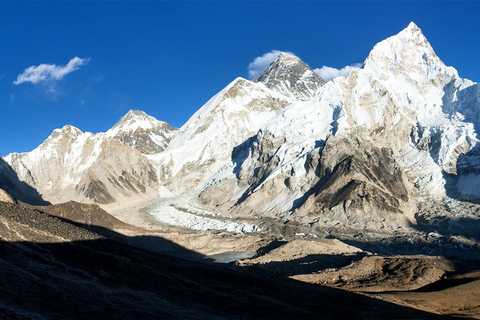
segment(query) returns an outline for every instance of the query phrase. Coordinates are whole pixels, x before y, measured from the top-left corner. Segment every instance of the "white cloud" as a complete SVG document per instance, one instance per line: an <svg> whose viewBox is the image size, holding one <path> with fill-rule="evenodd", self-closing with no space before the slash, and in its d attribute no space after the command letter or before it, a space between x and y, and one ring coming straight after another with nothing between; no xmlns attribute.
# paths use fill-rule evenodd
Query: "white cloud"
<svg viewBox="0 0 480 320"><path fill-rule="evenodd" d="M32 66L27 68L22 74L18 75L17 80L13 82L16 85L26 82L29 82L35 84L44 81L48 81L59 80L68 74L79 69L79 67L87 63L91 59L89 58L82 59L77 57L75 57L69 61L67 65L63 66L59 66L54 64L41 64L37 66Z"/></svg>
<svg viewBox="0 0 480 320"><path fill-rule="evenodd" d="M353 69L362 67L362 63L357 63L357 64L346 66L341 69L337 69L332 67L324 66L321 68L317 68L313 70L318 75L323 79L326 81L329 81L339 76L348 77Z"/></svg>
<svg viewBox="0 0 480 320"><path fill-rule="evenodd" d="M253 61L249 63L247 70L248 70L248 77L249 79L253 79L255 78L263 72L282 52L282 51L277 50L273 50L269 52L262 55L263 56L256 57Z"/></svg>
<svg viewBox="0 0 480 320"><path fill-rule="evenodd" d="M283 51L273 50L269 52L257 57L251 62L249 64L247 69L248 71L248 78L253 79L260 75ZM342 68L338 69L332 67L324 66L321 68L317 68L313 70L316 73L323 79L327 81L340 76L348 77L353 69L358 68L362 68L362 63L356 63L358 64L349 65Z"/></svg>

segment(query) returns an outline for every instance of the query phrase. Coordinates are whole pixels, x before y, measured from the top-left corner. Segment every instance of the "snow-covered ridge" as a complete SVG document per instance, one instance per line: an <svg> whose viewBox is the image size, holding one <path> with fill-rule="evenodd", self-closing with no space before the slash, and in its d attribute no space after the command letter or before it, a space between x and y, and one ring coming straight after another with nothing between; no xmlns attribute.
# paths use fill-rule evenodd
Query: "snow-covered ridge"
<svg viewBox="0 0 480 320"><path fill-rule="evenodd" d="M194 172L206 164L209 168L207 173L202 170L197 174L203 175L217 170L231 159L231 150L237 145L256 133L260 127L287 105L291 103L291 99L267 88L262 84L255 83L242 78L237 78L211 99L194 114L179 130L176 136L170 143L166 151L149 157L157 162L159 167L168 168L169 172L164 180L168 180L178 174L183 169L192 167Z"/></svg>
<svg viewBox="0 0 480 320"><path fill-rule="evenodd" d="M157 183L155 170L148 161L140 152L129 146L121 143L106 133L93 134L88 132L85 133L69 124L60 129L55 129L49 137L38 147L31 152L19 154L15 153L8 155L5 159L17 174L19 179L37 190L43 195L45 200L55 203L72 200L104 204L118 201L125 197L140 196L152 192Z"/></svg>

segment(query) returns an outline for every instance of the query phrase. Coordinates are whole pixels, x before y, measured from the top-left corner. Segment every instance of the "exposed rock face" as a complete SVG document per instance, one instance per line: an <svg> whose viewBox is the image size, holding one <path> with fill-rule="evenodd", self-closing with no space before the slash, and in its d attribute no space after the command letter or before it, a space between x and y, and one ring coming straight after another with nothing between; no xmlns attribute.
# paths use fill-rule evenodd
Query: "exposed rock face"
<svg viewBox="0 0 480 320"><path fill-rule="evenodd" d="M14 198L9 195L6 191L0 188L0 201L3 202L11 203L15 203L15 202Z"/></svg>
<svg viewBox="0 0 480 320"><path fill-rule="evenodd" d="M36 149L29 153L7 155L7 160L18 175L19 179L39 191L47 199L53 203L59 203L74 200L92 203L105 204L124 201L127 197L131 200L154 194L157 183L156 172L150 163L140 152L113 139L108 138L105 134L94 135L90 133L83 133L78 129L71 126L65 126L64 128L55 130L50 137Z"/></svg>
<svg viewBox="0 0 480 320"><path fill-rule="evenodd" d="M318 76L312 69L297 57L295 55L287 53L281 53L273 63L261 74L255 79L253 81L265 84L268 88L278 92L286 96L294 99L307 100L311 98L321 86L325 84L325 81Z"/></svg>
<svg viewBox="0 0 480 320"><path fill-rule="evenodd" d="M378 148L360 139L330 136L326 141L318 160L311 156L309 164L314 169L317 177L315 185L293 204L297 212L321 219L327 217L331 220L343 221L343 227L373 231L385 228L389 229L401 226L408 226L408 222L414 222L414 211L409 201L412 187L404 175L400 167L393 157L391 149L383 147Z"/></svg>
<svg viewBox="0 0 480 320"><path fill-rule="evenodd" d="M291 103L291 99L268 89L263 86L241 78L237 78L196 112L179 131L175 138L171 142L165 152L150 157L160 169L160 180L172 191L176 193L186 190L198 183L203 179L208 178L230 162L231 149L256 133L261 126L286 106Z"/></svg>
<svg viewBox="0 0 480 320"><path fill-rule="evenodd" d="M37 191L32 187L19 179L17 174L11 166L0 156L0 189L3 189L4 193L4 198L10 203L10 198L14 198L24 202L40 205L48 204Z"/></svg>
<svg viewBox="0 0 480 320"><path fill-rule="evenodd" d="M176 134L177 129L174 128L167 123L156 119L139 110L130 110L127 114L120 119L118 123L114 125L111 129L106 132L107 136L112 137L120 142L136 149L145 154L151 154L160 152L165 150L171 140Z"/></svg>

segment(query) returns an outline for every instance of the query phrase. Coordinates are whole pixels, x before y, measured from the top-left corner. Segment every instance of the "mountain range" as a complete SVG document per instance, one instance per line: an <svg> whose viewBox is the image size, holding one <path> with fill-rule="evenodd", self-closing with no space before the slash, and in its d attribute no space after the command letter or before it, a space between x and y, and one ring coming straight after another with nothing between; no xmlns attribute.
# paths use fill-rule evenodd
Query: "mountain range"
<svg viewBox="0 0 480 320"><path fill-rule="evenodd" d="M28 203L37 202L61 203L73 200L98 204L122 220L132 221L131 215L146 212L162 223L201 230L215 229L239 232L263 232L279 234L382 234L409 233L445 229L477 233L480 192L480 150L477 133L480 128L480 85L460 77L454 68L446 66L436 54L420 29L412 22L401 32L375 45L361 67L353 70L348 78L341 77L325 82L306 64L293 54L283 53L260 75L252 81L240 78L234 80L199 109L181 128L177 129L140 111L130 111L105 133L85 133L69 125L55 130L36 150L20 154L14 153L0 159L0 188L15 199Z"/></svg>

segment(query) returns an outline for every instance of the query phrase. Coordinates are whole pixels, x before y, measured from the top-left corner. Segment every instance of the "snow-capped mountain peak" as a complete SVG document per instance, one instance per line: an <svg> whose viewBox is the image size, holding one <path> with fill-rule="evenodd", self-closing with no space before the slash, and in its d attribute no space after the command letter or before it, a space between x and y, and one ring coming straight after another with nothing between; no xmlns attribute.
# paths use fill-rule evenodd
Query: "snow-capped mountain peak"
<svg viewBox="0 0 480 320"><path fill-rule="evenodd" d="M291 53L287 52L281 52L276 59L276 61L285 64L289 64L302 63L301 59L299 58L295 55Z"/></svg>
<svg viewBox="0 0 480 320"><path fill-rule="evenodd" d="M138 130L149 130L154 128L165 124L165 122L160 121L142 111L138 110L130 110L127 114L122 117L111 129L107 131L107 136L115 136L121 134L128 134L133 133Z"/></svg>
<svg viewBox="0 0 480 320"><path fill-rule="evenodd" d="M386 39L375 45L365 62L365 68L373 71L377 73L389 73L393 76L397 77L400 73L407 74L412 77L420 76L430 78L439 72L444 72L446 67L437 55L419 27L415 23L411 22L404 30L393 36ZM420 81L426 79L414 79Z"/></svg>
<svg viewBox="0 0 480 320"><path fill-rule="evenodd" d="M134 148L145 154L157 153L165 150L169 142L175 135L177 130L165 122L158 120L142 111L136 110L130 110L127 114L120 119L111 129L106 132L106 135Z"/></svg>
<svg viewBox="0 0 480 320"><path fill-rule="evenodd" d="M78 136L83 134L83 132L79 129L71 125L65 125L65 126L59 129L55 129L52 133L50 137L51 138L56 138L56 137L61 135L64 136Z"/></svg>
<svg viewBox="0 0 480 320"><path fill-rule="evenodd" d="M290 53L282 52L263 73L252 81L262 83L269 88L291 98L302 100L307 100L312 97L319 88L326 82L318 76L311 68L296 56Z"/></svg>

